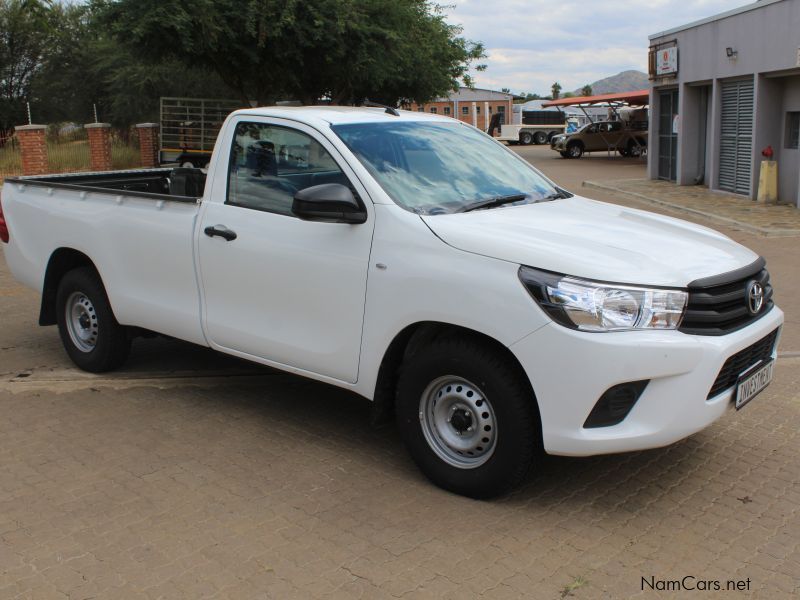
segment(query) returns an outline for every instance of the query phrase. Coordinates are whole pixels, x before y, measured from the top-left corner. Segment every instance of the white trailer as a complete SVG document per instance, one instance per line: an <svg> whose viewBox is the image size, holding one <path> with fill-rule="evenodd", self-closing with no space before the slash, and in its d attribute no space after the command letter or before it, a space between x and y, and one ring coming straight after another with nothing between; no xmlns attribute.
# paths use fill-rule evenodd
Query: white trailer
<svg viewBox="0 0 800 600"><path fill-rule="evenodd" d="M499 124L499 115L495 115L489 127L489 133L497 140L525 145L535 144L540 145L548 143L553 136L564 132L567 126L568 118L566 114L557 110L525 110L523 106L512 112L512 124Z"/></svg>

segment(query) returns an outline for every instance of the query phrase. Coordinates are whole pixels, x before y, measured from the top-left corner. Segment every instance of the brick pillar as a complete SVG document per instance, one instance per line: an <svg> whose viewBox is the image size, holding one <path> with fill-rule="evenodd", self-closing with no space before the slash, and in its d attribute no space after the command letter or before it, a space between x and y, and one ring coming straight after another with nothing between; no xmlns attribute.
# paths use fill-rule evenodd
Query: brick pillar
<svg viewBox="0 0 800 600"><path fill-rule="evenodd" d="M151 168L159 166L159 135L159 125L155 123L142 123L136 125L139 135L140 154L142 167Z"/></svg>
<svg viewBox="0 0 800 600"><path fill-rule="evenodd" d="M111 125L107 123L91 123L84 126L87 131L89 143L91 167L92 171L112 171L111 141Z"/></svg>
<svg viewBox="0 0 800 600"><path fill-rule="evenodd" d="M38 175L45 174L49 171L49 167L45 132L46 134L46 125L32 125L16 126L15 131L20 144L23 175Z"/></svg>

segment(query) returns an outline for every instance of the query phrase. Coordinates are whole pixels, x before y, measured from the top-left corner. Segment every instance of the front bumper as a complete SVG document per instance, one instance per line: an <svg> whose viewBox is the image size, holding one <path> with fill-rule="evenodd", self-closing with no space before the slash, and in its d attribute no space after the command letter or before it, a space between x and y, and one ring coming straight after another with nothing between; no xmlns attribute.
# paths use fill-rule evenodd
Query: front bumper
<svg viewBox="0 0 800 600"><path fill-rule="evenodd" d="M566 148L566 138L561 139L555 139L551 140L551 149L557 151L564 151Z"/></svg>
<svg viewBox="0 0 800 600"><path fill-rule="evenodd" d="M668 445L705 428L732 407L733 389L728 389L707 400L707 395L727 358L765 337L783 325L783 312L776 306L769 313L745 328L723 336L696 336L674 331L641 331L606 333L589 333L572 330L552 322L510 346L532 383L541 414L544 448L549 454L582 456L640 450ZM650 381L641 396L623 421L617 425L587 429L582 426L598 399L610 387L621 383L646 379Z"/></svg>

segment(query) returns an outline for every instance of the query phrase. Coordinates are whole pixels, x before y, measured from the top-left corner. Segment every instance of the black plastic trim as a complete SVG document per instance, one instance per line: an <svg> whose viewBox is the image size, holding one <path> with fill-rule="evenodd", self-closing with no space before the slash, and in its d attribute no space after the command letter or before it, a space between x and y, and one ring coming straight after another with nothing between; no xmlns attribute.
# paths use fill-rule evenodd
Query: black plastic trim
<svg viewBox="0 0 800 600"><path fill-rule="evenodd" d="M687 287L691 290L694 289L702 289L709 288L736 282L760 273L766 267L766 261L763 257L759 257L756 261L744 267L721 274L695 280L689 283Z"/></svg>
<svg viewBox="0 0 800 600"><path fill-rule="evenodd" d="M129 173L132 175L167 174L174 170L170 168L165 169L145 170L134 172L108 173L83 175L79 174L64 175L42 178L38 177L32 178L16 177L6 178L4 182L20 185L41 187L115 196L139 197L147 199L196 204L200 199L196 197L179 196L110 188L105 188L98 185L87 185L63 183L55 179L72 177L80 179L96 179L100 182L105 178L113 176L117 179L122 175Z"/></svg>
<svg viewBox="0 0 800 600"><path fill-rule="evenodd" d="M597 428L613 426L619 424L625 419L641 396L650 380L639 380L615 385L604 392L598 400L584 423L582 428ZM623 394L628 397L616 398L614 397ZM613 405L616 399L618 404Z"/></svg>

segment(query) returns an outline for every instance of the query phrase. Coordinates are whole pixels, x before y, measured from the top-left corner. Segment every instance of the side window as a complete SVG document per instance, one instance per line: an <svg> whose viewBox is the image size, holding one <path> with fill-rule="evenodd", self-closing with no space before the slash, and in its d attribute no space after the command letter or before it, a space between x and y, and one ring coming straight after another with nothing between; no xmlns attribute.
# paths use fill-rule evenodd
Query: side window
<svg viewBox="0 0 800 600"><path fill-rule="evenodd" d="M622 130L622 123L618 121L614 121L609 123L609 130L612 132L618 132Z"/></svg>
<svg viewBox="0 0 800 600"><path fill-rule="evenodd" d="M260 123L240 122L236 127L230 160L227 196L226 203L247 208L290 215L294 196L299 191L308 187L325 183L339 183L349 187L349 180L323 146L307 134L290 128Z"/></svg>

